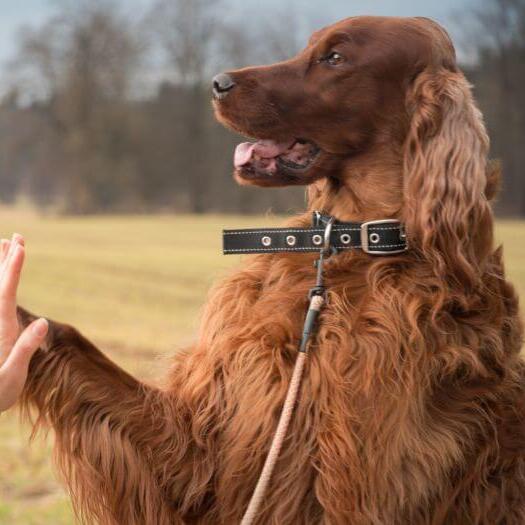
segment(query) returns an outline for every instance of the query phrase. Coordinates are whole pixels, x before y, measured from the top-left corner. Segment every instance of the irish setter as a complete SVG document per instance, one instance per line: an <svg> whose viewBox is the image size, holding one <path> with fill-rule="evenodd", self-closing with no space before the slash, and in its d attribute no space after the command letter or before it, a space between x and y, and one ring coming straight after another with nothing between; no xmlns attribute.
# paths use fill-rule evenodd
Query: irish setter
<svg viewBox="0 0 525 525"><path fill-rule="evenodd" d="M310 356L295 414L257 523L266 524L523 524L525 520L525 371L520 355L522 330L515 291L504 277L501 248L494 248L491 204L496 177L487 167L488 138L469 85L458 68L452 43L443 28L425 18L360 17L347 19L314 33L306 48L292 59L274 65L241 69L216 78L214 108L219 121L256 141L237 147L235 177L240 183L264 186L308 184L308 210L323 210L343 221L395 218L405 223L410 249L405 253L376 258L356 249L331 257L325 265L329 297ZM175 354L165 388L148 387L121 370L71 327L52 322L46 345L33 358L23 404L37 413L35 424L54 428L57 463L67 483L79 516L90 524L238 524L253 491L273 435L293 367L309 290L315 279L314 254L279 254L253 255L211 291L196 344ZM310 212L289 221L290 226L308 226ZM32 317L21 310L23 325Z"/></svg>

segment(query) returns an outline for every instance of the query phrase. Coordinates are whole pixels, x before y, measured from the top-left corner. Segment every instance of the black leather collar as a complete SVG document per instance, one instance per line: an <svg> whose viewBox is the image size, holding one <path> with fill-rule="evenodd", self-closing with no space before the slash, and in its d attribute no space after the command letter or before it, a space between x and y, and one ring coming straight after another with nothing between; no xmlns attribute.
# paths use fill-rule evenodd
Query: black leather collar
<svg viewBox="0 0 525 525"><path fill-rule="evenodd" d="M314 211L312 228L278 228L223 230L223 254L245 254L291 252L319 252L325 245L325 234L331 217ZM399 221L391 219L362 222L341 222L334 220L330 230L328 230L329 244L330 249L335 251L357 248L372 255L387 255L405 252L408 248L404 227Z"/></svg>

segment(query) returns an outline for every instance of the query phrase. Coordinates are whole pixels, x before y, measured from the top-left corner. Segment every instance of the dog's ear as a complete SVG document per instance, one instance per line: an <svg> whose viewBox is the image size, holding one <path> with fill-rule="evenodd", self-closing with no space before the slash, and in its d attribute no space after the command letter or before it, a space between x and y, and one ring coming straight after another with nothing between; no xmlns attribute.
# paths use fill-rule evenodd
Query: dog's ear
<svg viewBox="0 0 525 525"><path fill-rule="evenodd" d="M462 73L454 68L426 68L413 81L407 97L407 109L411 117L410 128L404 148L404 174L405 222L411 247L419 251L421 255L431 262L436 273L439 277L467 287L479 284L481 263L488 253L492 244L491 211L484 193L487 185L487 161L488 139L480 113L473 101L469 85Z"/></svg>

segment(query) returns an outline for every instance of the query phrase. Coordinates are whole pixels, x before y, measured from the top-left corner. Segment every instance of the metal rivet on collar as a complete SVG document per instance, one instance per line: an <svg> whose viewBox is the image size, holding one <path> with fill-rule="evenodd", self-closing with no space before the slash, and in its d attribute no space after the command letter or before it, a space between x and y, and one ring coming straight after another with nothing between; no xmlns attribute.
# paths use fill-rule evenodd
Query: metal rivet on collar
<svg viewBox="0 0 525 525"><path fill-rule="evenodd" d="M271 238L269 236L265 236L261 238L261 243L266 247L270 246L272 242Z"/></svg>
<svg viewBox="0 0 525 525"><path fill-rule="evenodd" d="M345 233L343 234L341 234L340 239L341 243L345 245L346 245L350 244L351 240L351 236L349 234Z"/></svg>
<svg viewBox="0 0 525 525"><path fill-rule="evenodd" d="M288 246L294 246L296 243L296 237L293 235L288 235L286 238L286 242Z"/></svg>
<svg viewBox="0 0 525 525"><path fill-rule="evenodd" d="M322 244L323 240L322 236L317 234L316 234L312 236L312 241L314 245L318 246Z"/></svg>
<svg viewBox="0 0 525 525"><path fill-rule="evenodd" d="M380 237L378 233L371 233L369 237L370 242L374 244L376 244L380 241Z"/></svg>

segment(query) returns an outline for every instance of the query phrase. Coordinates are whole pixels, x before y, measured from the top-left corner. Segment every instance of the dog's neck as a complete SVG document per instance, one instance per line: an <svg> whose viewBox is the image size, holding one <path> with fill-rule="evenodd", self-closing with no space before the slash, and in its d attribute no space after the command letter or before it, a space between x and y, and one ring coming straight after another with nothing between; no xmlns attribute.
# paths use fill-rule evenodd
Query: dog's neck
<svg viewBox="0 0 525 525"><path fill-rule="evenodd" d="M396 151L390 146L385 145L376 147L358 156L348 160L341 175L323 179L313 184L309 190L308 210L320 209L342 221L362 221L389 218L401 219L403 176L402 155L400 150Z"/></svg>

